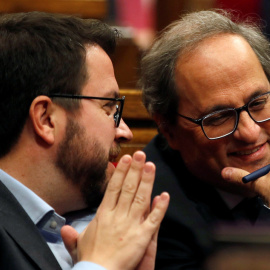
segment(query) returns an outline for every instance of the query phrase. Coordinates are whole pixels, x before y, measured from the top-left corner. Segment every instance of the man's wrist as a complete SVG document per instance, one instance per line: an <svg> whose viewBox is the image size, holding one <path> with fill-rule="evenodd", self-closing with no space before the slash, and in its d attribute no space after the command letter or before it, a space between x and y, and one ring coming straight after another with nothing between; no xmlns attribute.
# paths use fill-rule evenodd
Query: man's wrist
<svg viewBox="0 0 270 270"><path fill-rule="evenodd" d="M77 263L76 263L72 269L73 270L107 270L107 269L97 264L91 262L85 261L81 261Z"/></svg>

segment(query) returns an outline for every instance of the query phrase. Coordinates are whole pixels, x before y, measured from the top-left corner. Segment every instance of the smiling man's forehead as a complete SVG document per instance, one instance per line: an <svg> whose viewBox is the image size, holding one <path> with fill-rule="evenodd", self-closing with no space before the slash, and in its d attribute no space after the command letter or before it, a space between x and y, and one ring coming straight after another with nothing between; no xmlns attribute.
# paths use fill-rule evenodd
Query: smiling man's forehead
<svg viewBox="0 0 270 270"><path fill-rule="evenodd" d="M261 65L255 54L247 42L243 38L233 35L220 35L215 38L203 41L201 49L195 49L192 55L182 56L178 59L175 71L175 79L180 98L179 108L185 105L182 103L196 104L196 111L202 114L206 114L216 110L232 107L238 107L243 105L257 95L269 91L269 84ZM222 48L225 50L221 53L220 45L224 44L228 44ZM244 49L239 52L239 43ZM239 93L237 101L234 96ZM236 60L236 54L238 57Z"/></svg>

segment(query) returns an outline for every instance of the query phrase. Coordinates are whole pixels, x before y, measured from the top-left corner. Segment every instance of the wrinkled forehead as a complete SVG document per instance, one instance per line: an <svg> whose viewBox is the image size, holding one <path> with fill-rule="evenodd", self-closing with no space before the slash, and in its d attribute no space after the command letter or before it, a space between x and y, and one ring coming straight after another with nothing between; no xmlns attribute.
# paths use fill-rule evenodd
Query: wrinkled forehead
<svg viewBox="0 0 270 270"><path fill-rule="evenodd" d="M180 100L179 106L183 108L185 104L196 106L197 110L204 111L215 104L227 106L241 106L236 104L239 100L240 105L247 100L254 91L268 91L269 84L262 67L255 53L245 39L236 35L224 34L209 38L203 41L192 51L179 57L175 70L175 80L176 86Z"/></svg>

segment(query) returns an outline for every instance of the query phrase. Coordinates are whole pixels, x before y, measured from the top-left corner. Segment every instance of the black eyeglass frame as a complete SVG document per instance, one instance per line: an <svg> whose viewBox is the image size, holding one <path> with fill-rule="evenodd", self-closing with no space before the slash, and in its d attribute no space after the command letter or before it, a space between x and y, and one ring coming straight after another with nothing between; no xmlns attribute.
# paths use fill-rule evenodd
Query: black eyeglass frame
<svg viewBox="0 0 270 270"><path fill-rule="evenodd" d="M194 123L200 126L205 136L210 140L214 140L218 139L223 138L233 133L234 133L237 128L239 121L240 114L243 110L247 112L252 120L256 123L261 123L270 120L270 117L266 119L259 121L255 120L250 113L248 108L251 102L264 95L270 95L270 92L266 92L251 99L249 102L242 106L238 108L229 108L221 110L216 111L206 115L198 119L191 118L183 115L179 113L177 113L177 115ZM213 115L214 114L225 111L231 111L229 110L237 112L236 113L236 120L235 125L232 131L224 135L218 137L212 138L210 138L207 136L203 126L203 120Z"/></svg>
<svg viewBox="0 0 270 270"><path fill-rule="evenodd" d="M104 100L115 101L119 101L121 105L120 104L120 109L119 109L117 104L116 111L114 114L115 128L119 127L120 121L121 121L124 104L125 100L125 96L124 96L120 98L115 98L99 97L89 96L79 95L67 94L56 93L52 94L49 94L48 97L64 98L77 99L87 99Z"/></svg>

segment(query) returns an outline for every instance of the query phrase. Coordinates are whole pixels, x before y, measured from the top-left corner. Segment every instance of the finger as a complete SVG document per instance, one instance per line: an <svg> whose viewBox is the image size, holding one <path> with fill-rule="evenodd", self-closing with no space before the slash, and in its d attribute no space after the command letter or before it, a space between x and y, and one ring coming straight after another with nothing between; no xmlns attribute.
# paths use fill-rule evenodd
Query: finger
<svg viewBox="0 0 270 270"><path fill-rule="evenodd" d="M227 167L222 170L221 174L224 179L225 180L229 182L230 182L236 186L236 185L241 186L242 189L244 190L248 190L253 192L257 192L256 188L257 184L256 181L253 181L248 183L244 183L242 179L244 179L242 178L250 173L246 171L238 168L231 167Z"/></svg>
<svg viewBox="0 0 270 270"><path fill-rule="evenodd" d="M130 212L131 217L135 217L141 216L143 219L146 214L149 214L151 197L152 190L155 177L155 165L151 162L147 162L144 166L142 175L137 192L136 193L131 207ZM141 222L141 220L138 221Z"/></svg>
<svg viewBox="0 0 270 270"><path fill-rule="evenodd" d="M70 226L66 225L62 227L61 231L61 235L66 248L70 254L72 258L74 263L78 262L77 261L77 240L79 235L77 231L73 228Z"/></svg>
<svg viewBox="0 0 270 270"><path fill-rule="evenodd" d="M229 167L225 167L221 172L223 179L230 183L231 188L232 187L234 187L235 190L241 190L242 194L246 196L255 196L256 194L253 183L243 183L242 178L250 173L246 171L238 168Z"/></svg>
<svg viewBox="0 0 270 270"><path fill-rule="evenodd" d="M242 179L245 176L249 174L250 173L246 171L238 168L228 167L227 167L222 170L221 174L224 179L228 181L233 182L240 184L243 184Z"/></svg>
<svg viewBox="0 0 270 270"><path fill-rule="evenodd" d="M157 243L158 229L154 234L152 238L151 240L150 238L150 243L149 243L145 253L140 263L136 268L136 270L140 270L153 269L155 268L155 263L157 248Z"/></svg>
<svg viewBox="0 0 270 270"><path fill-rule="evenodd" d="M128 214L136 193L142 176L142 171L144 167L145 161L145 155L142 151L138 151L133 154L133 157L130 168L123 183L123 184L122 188L117 207L117 212L126 215Z"/></svg>
<svg viewBox="0 0 270 270"><path fill-rule="evenodd" d="M156 204L160 199L160 198L159 194L158 196L155 196L152 202L151 210L153 210Z"/></svg>
<svg viewBox="0 0 270 270"><path fill-rule="evenodd" d="M159 230L160 228L160 227L159 225L156 231L153 236L153 242L154 240L156 244L157 243Z"/></svg>
<svg viewBox="0 0 270 270"><path fill-rule="evenodd" d="M163 219L168 207L170 198L169 194L167 192L163 192L158 199L157 199L154 207L148 216L143 225L144 229L148 230L149 233L152 233L152 237L154 234L159 228L160 224Z"/></svg>
<svg viewBox="0 0 270 270"><path fill-rule="evenodd" d="M144 219L143 217L142 222L147 218L149 214L154 208L156 204L156 203L160 198L160 196L155 196L152 202L152 205L149 205L149 206L146 211L144 215Z"/></svg>
<svg viewBox="0 0 270 270"><path fill-rule="evenodd" d="M101 209L106 208L110 210L113 210L117 204L124 180L130 167L132 158L128 155L124 155L119 161L114 173L109 182L103 199L101 204L99 208Z"/></svg>

